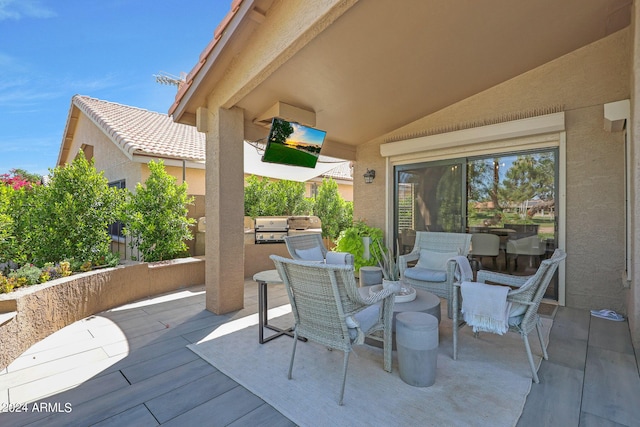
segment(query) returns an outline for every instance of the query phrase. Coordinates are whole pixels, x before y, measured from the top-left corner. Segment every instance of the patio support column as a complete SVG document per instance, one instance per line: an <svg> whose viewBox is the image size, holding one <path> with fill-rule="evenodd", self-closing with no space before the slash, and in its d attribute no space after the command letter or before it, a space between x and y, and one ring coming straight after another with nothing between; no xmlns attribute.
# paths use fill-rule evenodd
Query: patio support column
<svg viewBox="0 0 640 427"><path fill-rule="evenodd" d="M206 308L218 315L244 308L244 240L243 229L244 207L244 162L243 158L244 118L243 110L238 108L229 109L218 108L203 111L207 114L206 163L206 270L205 276L206 288Z"/></svg>

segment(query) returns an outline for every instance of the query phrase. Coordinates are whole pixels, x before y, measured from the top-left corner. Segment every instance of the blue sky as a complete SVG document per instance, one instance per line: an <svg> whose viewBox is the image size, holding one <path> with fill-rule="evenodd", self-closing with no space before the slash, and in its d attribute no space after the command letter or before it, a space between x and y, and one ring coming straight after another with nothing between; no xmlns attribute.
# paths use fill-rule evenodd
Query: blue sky
<svg viewBox="0 0 640 427"><path fill-rule="evenodd" d="M161 0L0 0L0 175L16 167L34 173L45 174L55 166L72 96L79 94L159 112L166 114L175 97L176 87L156 83L153 75L162 71L177 76L182 72L189 72L197 62L200 54L212 37L215 29L230 9L231 0L188 0L184 2Z"/></svg>

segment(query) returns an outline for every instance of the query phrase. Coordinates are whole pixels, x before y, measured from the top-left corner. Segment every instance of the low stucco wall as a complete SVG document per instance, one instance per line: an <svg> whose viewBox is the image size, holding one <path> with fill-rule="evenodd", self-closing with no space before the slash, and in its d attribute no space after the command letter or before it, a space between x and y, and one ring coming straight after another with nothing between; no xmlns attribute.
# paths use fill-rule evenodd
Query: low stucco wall
<svg viewBox="0 0 640 427"><path fill-rule="evenodd" d="M261 271L275 269L275 265L269 256L273 254L289 258L289 254L284 243L276 243L260 244L248 243L250 244L245 244L244 271L245 278L251 278L255 274Z"/></svg>
<svg viewBox="0 0 640 427"><path fill-rule="evenodd" d="M78 274L48 282L44 284L21 288L11 293L0 295L0 313L16 312L14 316L0 325L0 369L3 369L31 346L56 331L74 322L103 311L131 302L193 285L205 284L205 260L200 258L183 258L175 260L122 266Z"/></svg>

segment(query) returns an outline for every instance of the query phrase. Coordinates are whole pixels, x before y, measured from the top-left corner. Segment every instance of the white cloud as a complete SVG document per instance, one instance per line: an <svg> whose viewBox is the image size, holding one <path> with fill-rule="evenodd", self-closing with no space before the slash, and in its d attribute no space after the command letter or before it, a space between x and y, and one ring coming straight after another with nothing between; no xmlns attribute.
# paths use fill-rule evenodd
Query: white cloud
<svg viewBox="0 0 640 427"><path fill-rule="evenodd" d="M23 18L48 18L56 16L56 13L52 10L42 5L40 0L0 0L0 21L10 19L15 20L19 20Z"/></svg>

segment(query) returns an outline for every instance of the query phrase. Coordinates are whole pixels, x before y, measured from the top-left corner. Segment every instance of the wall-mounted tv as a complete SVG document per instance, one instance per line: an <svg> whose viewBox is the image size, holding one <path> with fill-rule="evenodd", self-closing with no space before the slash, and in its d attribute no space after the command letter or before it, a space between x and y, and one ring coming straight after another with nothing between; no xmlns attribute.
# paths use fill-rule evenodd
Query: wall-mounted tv
<svg viewBox="0 0 640 427"><path fill-rule="evenodd" d="M272 120L271 127L266 146L262 159L263 162L274 163L311 168L315 168L326 134L326 132L275 117Z"/></svg>

